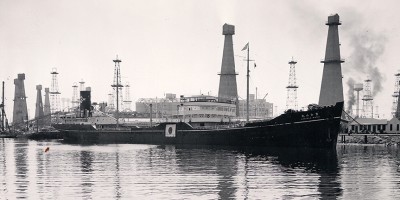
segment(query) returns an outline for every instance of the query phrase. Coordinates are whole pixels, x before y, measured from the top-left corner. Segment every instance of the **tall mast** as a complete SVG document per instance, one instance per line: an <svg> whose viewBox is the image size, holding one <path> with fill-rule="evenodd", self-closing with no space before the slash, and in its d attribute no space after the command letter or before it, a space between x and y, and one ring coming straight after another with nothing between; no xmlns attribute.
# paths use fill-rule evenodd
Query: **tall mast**
<svg viewBox="0 0 400 200"><path fill-rule="evenodd" d="M246 116L246 122L249 122L249 71L250 73L249 68L249 44L248 42L247 51L247 94L246 109L247 109Z"/></svg>

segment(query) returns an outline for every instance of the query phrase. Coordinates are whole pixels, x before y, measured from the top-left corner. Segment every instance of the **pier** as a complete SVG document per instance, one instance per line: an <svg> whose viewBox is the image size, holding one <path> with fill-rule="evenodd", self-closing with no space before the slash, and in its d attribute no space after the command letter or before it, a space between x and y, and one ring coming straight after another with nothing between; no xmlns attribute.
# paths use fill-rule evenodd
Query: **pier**
<svg viewBox="0 0 400 200"><path fill-rule="evenodd" d="M370 144L385 144L387 145L400 144L400 134L387 133L381 134L364 134L366 133L360 134L356 134L340 133L338 136L338 142L343 143L349 143Z"/></svg>

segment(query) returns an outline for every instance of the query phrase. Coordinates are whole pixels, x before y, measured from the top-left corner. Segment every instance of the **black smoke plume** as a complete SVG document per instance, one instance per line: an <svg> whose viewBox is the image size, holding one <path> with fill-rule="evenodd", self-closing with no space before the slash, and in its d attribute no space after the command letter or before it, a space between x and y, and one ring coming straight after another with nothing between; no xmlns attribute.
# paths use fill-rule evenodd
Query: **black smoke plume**
<svg viewBox="0 0 400 200"><path fill-rule="evenodd" d="M354 103L355 105L356 99L354 93L354 86L355 82L353 78L350 77L347 82L348 88L349 88L348 93L348 99L347 103L348 109L347 109L351 114L353 107Z"/></svg>
<svg viewBox="0 0 400 200"><path fill-rule="evenodd" d="M382 89L382 83L385 79L377 65L377 62L384 52L387 40L385 36L374 33L371 31L356 31L350 35L350 46L353 47L353 51L349 57L348 60L349 65L348 66L349 70L357 74L357 77L361 77L364 81L368 75L372 81L373 88L372 89L372 96L375 97Z"/></svg>

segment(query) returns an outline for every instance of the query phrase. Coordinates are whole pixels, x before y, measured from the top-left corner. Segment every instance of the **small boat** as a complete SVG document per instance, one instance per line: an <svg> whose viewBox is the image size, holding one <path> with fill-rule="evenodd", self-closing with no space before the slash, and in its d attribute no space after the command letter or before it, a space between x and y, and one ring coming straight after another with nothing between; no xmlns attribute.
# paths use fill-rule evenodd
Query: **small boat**
<svg viewBox="0 0 400 200"><path fill-rule="evenodd" d="M59 131L52 127L46 127L36 130L34 128L31 130L18 135L17 137L20 138L25 138L35 140L55 139L63 139L63 134Z"/></svg>

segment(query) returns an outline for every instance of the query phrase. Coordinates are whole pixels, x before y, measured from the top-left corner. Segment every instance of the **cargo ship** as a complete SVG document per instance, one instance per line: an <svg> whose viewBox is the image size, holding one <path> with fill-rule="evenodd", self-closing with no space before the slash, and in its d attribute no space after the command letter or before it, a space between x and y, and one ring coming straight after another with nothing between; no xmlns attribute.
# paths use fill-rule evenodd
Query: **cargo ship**
<svg viewBox="0 0 400 200"><path fill-rule="evenodd" d="M243 126L239 127L229 127L221 126L220 128L206 129L192 126L187 122L167 122L159 123L157 126L145 128L133 127L122 127L119 129L111 129L107 128L101 129L85 124L77 124L67 129L59 127L59 131L63 132L64 136L64 142L68 143L91 144L129 143L134 144L150 144L163 145L167 144L182 145L215 145L238 146L280 147L299 147L322 148L335 148L337 143L337 137L341 127L341 118L343 107L343 102L339 102L335 105L322 107L315 105L308 106L308 111L297 111L289 110L274 119L247 123Z"/></svg>
<svg viewBox="0 0 400 200"><path fill-rule="evenodd" d="M325 58L322 62L324 66L320 92L319 105L309 105L307 110L303 111L288 110L283 114L272 119L255 122L249 121L249 80L250 46L248 42L241 51L247 50L247 75L246 124L234 124L233 127L229 127L231 121L228 115L224 116L214 113L215 109L209 109L210 113L198 113L199 120L203 120L214 117L220 118L221 125L210 128L202 126L206 121L198 121L199 127L193 126L184 120L176 122L172 121L161 122L157 125L144 128L136 127L120 127L118 117L118 92L121 86L118 76L120 59L114 59L116 75L112 86L115 90L117 99L116 126L113 130L105 124L98 126L100 124L74 124L67 128L57 128L64 133L64 142L96 144L123 143L155 144L160 145L168 144L179 145L217 145L240 146L283 147L302 147L335 148L338 134L341 129L343 106L343 91L341 65L343 61L340 57L338 27L341 23L337 14L336 14L328 17L327 25L329 26ZM222 33L225 37L223 55L220 75L220 81L217 104L229 101L234 102L236 106L228 106L220 111L238 112L238 98L232 36L236 33L233 25L224 24ZM297 63L293 60L288 63L293 67L293 72L290 76L288 89L297 87L294 80L294 64ZM196 114L190 117L192 123L196 122ZM90 102L86 102L87 106L82 110L90 110ZM214 103L205 102L205 107ZM228 120L228 127L224 124L224 120ZM194 108L198 105L190 104Z"/></svg>

